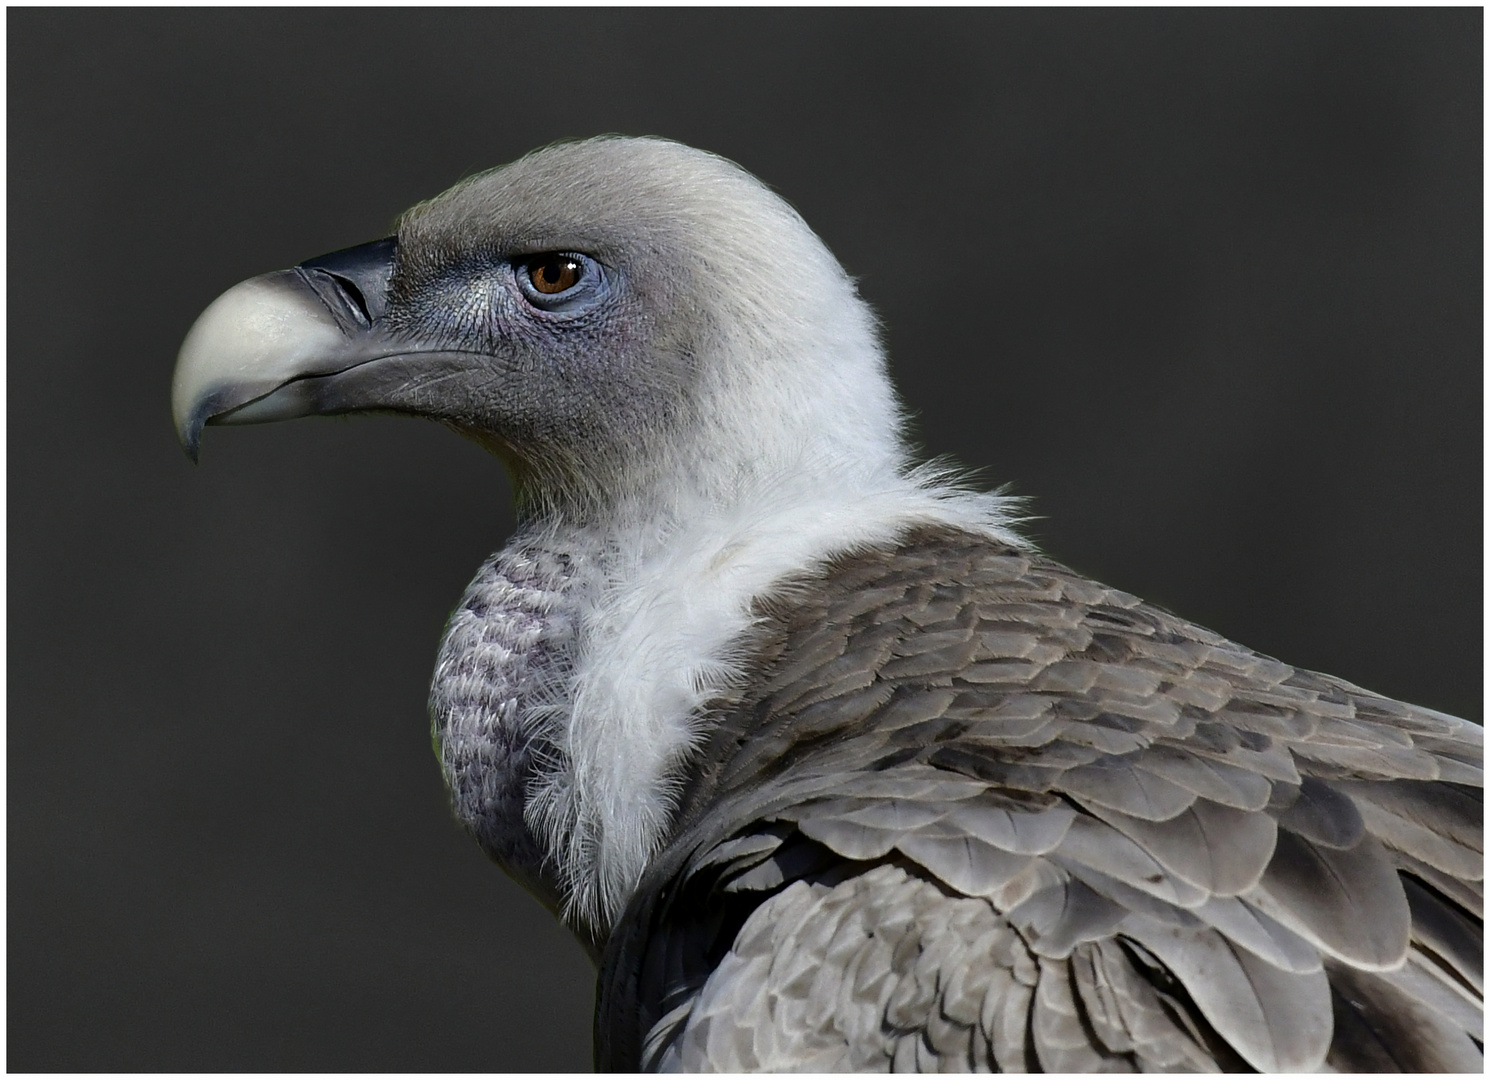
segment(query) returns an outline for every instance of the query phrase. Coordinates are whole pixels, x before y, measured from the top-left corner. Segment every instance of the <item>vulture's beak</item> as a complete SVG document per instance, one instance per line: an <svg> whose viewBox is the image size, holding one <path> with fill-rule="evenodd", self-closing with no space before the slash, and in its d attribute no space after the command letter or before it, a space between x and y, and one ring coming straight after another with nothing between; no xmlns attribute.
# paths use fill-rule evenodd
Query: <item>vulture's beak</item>
<svg viewBox="0 0 1490 1080"><path fill-rule="evenodd" d="M409 355L413 350L392 340L383 318L397 246L396 238L386 238L304 262L295 268L262 275L238 284L213 301L189 330L178 355L172 386L173 419L182 445L193 461L197 460L201 430L205 424L247 424L380 407L398 407L397 394L385 391L407 382L407 365L374 362Z"/></svg>

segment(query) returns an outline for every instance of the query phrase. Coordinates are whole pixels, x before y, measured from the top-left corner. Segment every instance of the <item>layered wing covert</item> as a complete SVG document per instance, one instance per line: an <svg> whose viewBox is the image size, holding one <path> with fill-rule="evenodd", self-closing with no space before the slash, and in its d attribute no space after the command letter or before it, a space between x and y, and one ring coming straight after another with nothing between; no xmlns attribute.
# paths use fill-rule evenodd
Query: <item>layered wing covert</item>
<svg viewBox="0 0 1490 1080"><path fill-rule="evenodd" d="M672 841L648 871L606 954L596 1032L598 1064L614 1068L1091 1071L1231 1069L1476 1070L1482 1067L1482 729L1278 662L1045 559L954 530L921 530L896 550L855 554L783 589L764 607L752 691L722 709L689 775Z"/></svg>

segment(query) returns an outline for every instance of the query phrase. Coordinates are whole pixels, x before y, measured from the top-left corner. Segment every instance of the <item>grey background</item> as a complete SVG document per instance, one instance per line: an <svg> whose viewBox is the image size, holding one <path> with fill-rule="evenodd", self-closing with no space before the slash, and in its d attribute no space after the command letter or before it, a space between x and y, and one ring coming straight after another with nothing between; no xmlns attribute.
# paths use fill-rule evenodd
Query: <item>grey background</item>
<svg viewBox="0 0 1490 1080"><path fill-rule="evenodd" d="M198 311L240 278L385 234L396 212L467 174L559 137L614 131L667 135L738 159L793 202L840 256L884 319L895 371L923 442L1035 497L1033 534L1060 559L1284 659L1478 720L1481 690L1481 13L1477 11L528 12L9 10L9 1066L13 1069L585 1069L593 975L562 929L482 858L450 820L428 742L423 699L439 628L469 576L512 527L506 478L475 448L432 425L376 418L209 431L195 470L174 443L166 397L175 348Z"/></svg>

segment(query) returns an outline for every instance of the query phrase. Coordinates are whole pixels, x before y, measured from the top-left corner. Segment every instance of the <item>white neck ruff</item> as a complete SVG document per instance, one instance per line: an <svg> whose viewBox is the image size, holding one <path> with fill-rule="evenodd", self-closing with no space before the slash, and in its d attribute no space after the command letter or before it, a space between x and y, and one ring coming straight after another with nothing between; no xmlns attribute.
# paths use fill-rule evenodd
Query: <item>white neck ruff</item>
<svg viewBox="0 0 1490 1080"><path fill-rule="evenodd" d="M1012 530L1011 499L959 489L933 466L867 482L815 469L808 479L743 494L726 507L697 507L603 530L552 522L530 525L508 545L565 557L573 575L564 591L562 614L575 633L567 680L536 689L518 704L518 723L530 735L534 771L529 781L525 817L560 885L566 921L602 934L619 915L647 864L665 838L689 752L699 743L705 706L737 689L742 679L741 646L754 620L753 602L781 581L845 552L890 543L918 524L947 524L980 532L1007 543L1022 543Z"/></svg>

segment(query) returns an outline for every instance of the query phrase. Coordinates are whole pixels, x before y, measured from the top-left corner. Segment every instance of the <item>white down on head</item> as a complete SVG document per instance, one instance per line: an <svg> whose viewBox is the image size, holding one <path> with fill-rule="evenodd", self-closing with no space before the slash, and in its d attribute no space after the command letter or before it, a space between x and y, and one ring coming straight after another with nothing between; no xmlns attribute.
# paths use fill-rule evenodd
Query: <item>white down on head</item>
<svg viewBox="0 0 1490 1080"><path fill-rule="evenodd" d="M723 158L664 140L610 138L551 147L439 197L442 213L482 213L481 185L548 171L579 201L604 201L608 185L684 238L707 272L688 275L685 293L670 298L693 322L696 381L681 420L628 455L603 455L584 463L592 496L571 500L556 492L529 492L530 519L512 543L565 554L575 570L564 605L579 633L569 678L521 705L524 726L539 739L537 775L530 785L526 817L557 869L569 920L602 931L619 915L645 866L665 837L679 783L711 702L738 686L753 602L782 580L841 553L891 541L916 524L949 523L1017 544L1010 500L960 488L944 468L912 465L873 314L837 260L794 210L758 180Z"/></svg>

